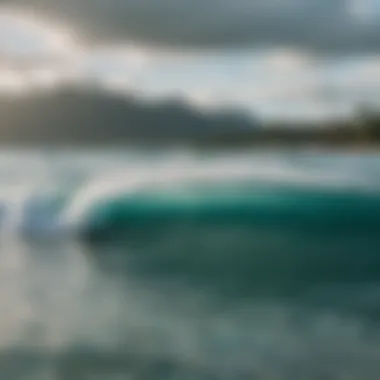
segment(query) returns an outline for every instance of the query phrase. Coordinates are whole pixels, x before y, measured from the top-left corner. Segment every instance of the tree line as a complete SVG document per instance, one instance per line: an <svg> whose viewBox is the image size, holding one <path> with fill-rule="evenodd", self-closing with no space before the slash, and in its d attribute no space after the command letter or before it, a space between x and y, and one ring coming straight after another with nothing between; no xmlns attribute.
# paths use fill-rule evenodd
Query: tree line
<svg viewBox="0 0 380 380"><path fill-rule="evenodd" d="M276 144L280 145L315 144L377 144L380 140L380 111L360 106L353 119L348 120L323 123L319 125L297 125L279 123L275 125L267 126L254 117L239 110L202 111L177 98L153 102L145 102L131 95L126 96L108 92L99 88L88 86L65 86L59 88L15 96L0 94L0 139L3 143L62 144L81 144L171 143L176 142L203 144L207 146L218 145L255 145Z"/></svg>

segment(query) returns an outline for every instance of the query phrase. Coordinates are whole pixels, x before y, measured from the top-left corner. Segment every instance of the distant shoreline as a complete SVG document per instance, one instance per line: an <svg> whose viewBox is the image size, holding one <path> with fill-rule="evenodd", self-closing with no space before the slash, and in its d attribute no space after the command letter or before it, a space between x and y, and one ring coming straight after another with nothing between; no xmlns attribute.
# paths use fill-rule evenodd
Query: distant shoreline
<svg viewBox="0 0 380 380"><path fill-rule="evenodd" d="M356 141L337 143L305 142L298 142L296 143L287 141L279 142L246 141L237 143L232 142L204 141L191 142L187 141L134 141L112 142L99 143L101 142L63 142L59 141L53 142L18 142L0 143L0 150L45 150L43 151L68 150L80 151L93 150L140 150L157 151L168 150L166 151L177 150L216 151L300 151L338 153L380 153L380 141L366 142L360 142Z"/></svg>
<svg viewBox="0 0 380 380"><path fill-rule="evenodd" d="M156 103L146 103L132 96L123 96L109 93L103 89L81 86L68 86L58 88L53 91L42 91L14 99L4 96L0 98L0 142L6 146L43 147L52 148L62 146L95 147L109 147L113 146L150 148L165 147L185 147L199 149L318 149L359 151L380 150L380 116L377 111L361 109L352 119L309 123L271 122L260 121L241 111L228 109L210 113L202 112L185 102L178 99L171 99Z"/></svg>

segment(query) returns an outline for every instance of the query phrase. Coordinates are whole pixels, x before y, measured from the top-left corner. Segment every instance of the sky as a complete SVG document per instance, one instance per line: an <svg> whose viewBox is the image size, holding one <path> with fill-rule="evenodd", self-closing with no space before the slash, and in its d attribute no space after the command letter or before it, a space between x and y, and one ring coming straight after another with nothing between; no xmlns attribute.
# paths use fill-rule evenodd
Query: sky
<svg viewBox="0 0 380 380"><path fill-rule="evenodd" d="M133 92L147 99L160 99L168 97L179 97L199 107L237 107L268 119L295 120L314 119L349 116L360 104L376 105L380 103L380 0L17 0L0 0L0 91L12 94L22 94L37 87L50 87L66 81L77 82L95 80L109 90L121 92Z"/></svg>

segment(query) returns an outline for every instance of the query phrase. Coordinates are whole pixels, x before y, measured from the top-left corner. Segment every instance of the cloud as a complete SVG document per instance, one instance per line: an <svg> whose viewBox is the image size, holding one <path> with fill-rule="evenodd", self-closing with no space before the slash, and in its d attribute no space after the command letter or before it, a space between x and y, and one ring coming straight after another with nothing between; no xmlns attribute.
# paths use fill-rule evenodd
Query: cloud
<svg viewBox="0 0 380 380"><path fill-rule="evenodd" d="M61 65L70 61L78 54L80 50L69 32L58 27L44 22L32 13L22 12L9 9L0 9L0 64L9 66L20 69L24 68L29 69L33 67L45 65Z"/></svg>
<svg viewBox="0 0 380 380"><path fill-rule="evenodd" d="M26 88L26 84L22 77L16 72L6 69L2 69L4 70L0 70L0 95L2 92L11 93L20 93L24 92Z"/></svg>
<svg viewBox="0 0 380 380"><path fill-rule="evenodd" d="M204 80L199 88L195 87L186 90L191 93L189 97L196 104L215 106L216 103L236 105L245 109L251 109L255 113L270 118L276 117L293 119L300 118L321 118L341 116L350 116L358 105L380 106L380 56L365 56L354 59L319 59L306 55L284 53L284 51L274 51L251 61L249 71L238 80L216 84ZM229 77L227 71L224 76Z"/></svg>
<svg viewBox="0 0 380 380"><path fill-rule="evenodd" d="M277 109L279 114L310 114L318 108L318 113L330 114L333 108L346 107L359 102L370 103L380 98L380 52L373 52L369 55L324 56L306 49L284 46L268 49L252 50L246 49L196 50L177 50L166 40L164 49L132 42L126 26L120 36L129 36L124 42L85 46L63 21L55 23L47 17L40 16L38 12L7 10L0 13L0 92L21 92L38 87L54 87L63 82L76 82L95 81L109 90L123 93L134 92L145 99L180 98L198 106L211 109L227 106L235 106L258 112ZM237 4L241 4L245 11L254 5L263 13L296 8L301 6L298 1L278 0L274 7L274 0L265 3L238 0L227 4L235 13ZM172 6L181 14L181 9L188 4L186 0L177 0L178 6L168 0L159 0L164 7ZM346 15L354 25L355 19L347 15L360 13L352 1L344 3L350 10ZM140 6L136 1L120 0L120 7L135 5L136 9ZM105 4L99 0L92 0L94 9ZM71 0L66 0L58 6L71 8ZM141 6L148 7L152 0L142 0ZM52 9L54 0L44 0ZM369 27L361 18L358 25ZM81 8L82 0L78 0L78 16ZM154 8L158 18L161 7ZM107 25L106 18L98 32ZM82 26L83 30L91 31L85 27L84 20ZM222 0L208 0L215 4ZM150 40L139 36L146 42ZM192 43L192 47L201 46Z"/></svg>
<svg viewBox="0 0 380 380"><path fill-rule="evenodd" d="M291 46L329 52L380 51L379 39L380 34L379 11L378 0L198 0L31 0L22 0L27 5L63 20L83 32L86 37L94 41L118 39L123 40L131 40L148 44L185 48L223 48L230 47Z"/></svg>

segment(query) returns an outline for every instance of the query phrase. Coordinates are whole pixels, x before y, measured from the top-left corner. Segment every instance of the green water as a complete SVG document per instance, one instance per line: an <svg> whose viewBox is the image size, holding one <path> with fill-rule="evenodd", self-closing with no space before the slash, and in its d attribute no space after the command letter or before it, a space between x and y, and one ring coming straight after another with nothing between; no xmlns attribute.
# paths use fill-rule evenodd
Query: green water
<svg viewBox="0 0 380 380"><path fill-rule="evenodd" d="M0 152L0 175L1 236L0 245L0 376L5 379L281 379L379 379L380 261L380 156L325 155L281 152L200 154L193 152L61 152L54 154L36 150L32 152Z"/></svg>

